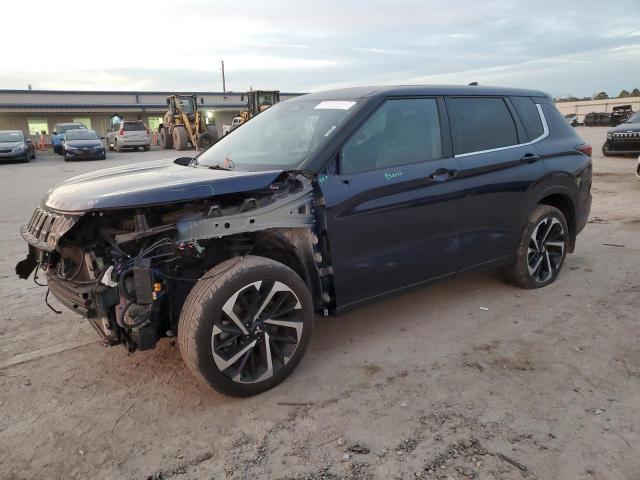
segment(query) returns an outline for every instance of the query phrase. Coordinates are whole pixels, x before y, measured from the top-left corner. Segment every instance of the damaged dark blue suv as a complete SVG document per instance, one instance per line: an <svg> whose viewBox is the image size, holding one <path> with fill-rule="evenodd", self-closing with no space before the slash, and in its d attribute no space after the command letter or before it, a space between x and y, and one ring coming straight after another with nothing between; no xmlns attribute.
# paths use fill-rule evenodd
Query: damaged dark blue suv
<svg viewBox="0 0 640 480"><path fill-rule="evenodd" d="M75 177L51 190L21 232L29 246L29 256L15 267L22 279L43 270L51 293L66 306L86 317L108 344L122 344L130 351L153 348L162 337L176 337L186 363L200 380L223 393L240 396L256 394L282 382L300 362L311 337L314 312L334 313L392 292L482 268L503 267L515 284L526 289L546 286L556 280L567 253L573 252L577 236L587 222L591 201L591 150L560 115L549 96L538 91L472 86L405 86L344 89L297 97L267 109L198 156L109 169Z"/></svg>

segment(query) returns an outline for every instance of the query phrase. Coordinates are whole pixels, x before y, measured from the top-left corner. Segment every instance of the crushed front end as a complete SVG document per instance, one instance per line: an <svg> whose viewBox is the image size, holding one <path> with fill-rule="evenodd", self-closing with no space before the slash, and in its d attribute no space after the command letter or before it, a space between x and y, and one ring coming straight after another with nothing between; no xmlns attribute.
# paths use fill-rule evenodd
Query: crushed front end
<svg viewBox="0 0 640 480"><path fill-rule="evenodd" d="M263 189L192 201L152 206L65 213L41 204L21 233L29 245L28 257L16 265L16 273L22 278L33 276L37 284L46 278L47 298L50 293L63 305L87 318L108 345L122 344L130 351L154 348L159 338L176 336L182 306L189 291L205 272L225 259L253 254L289 256L300 274L321 296L323 280L319 277L318 242L314 234L314 193L310 181L301 175L284 174Z"/></svg>

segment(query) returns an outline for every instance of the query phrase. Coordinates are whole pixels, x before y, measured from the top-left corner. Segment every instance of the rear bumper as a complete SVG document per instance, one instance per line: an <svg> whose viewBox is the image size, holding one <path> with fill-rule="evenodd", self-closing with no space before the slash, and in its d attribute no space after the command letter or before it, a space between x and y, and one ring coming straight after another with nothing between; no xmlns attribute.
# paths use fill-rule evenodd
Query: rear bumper
<svg viewBox="0 0 640 480"><path fill-rule="evenodd" d="M118 139L118 143L124 147L132 146L130 147L137 146L143 146L150 145L150 137L144 138L132 138L122 137Z"/></svg>

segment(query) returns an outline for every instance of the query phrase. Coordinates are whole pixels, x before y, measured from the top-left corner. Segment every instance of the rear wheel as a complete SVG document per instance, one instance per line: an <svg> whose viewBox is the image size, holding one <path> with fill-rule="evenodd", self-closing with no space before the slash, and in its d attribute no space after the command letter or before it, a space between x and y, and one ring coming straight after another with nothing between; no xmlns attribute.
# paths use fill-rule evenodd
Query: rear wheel
<svg viewBox="0 0 640 480"><path fill-rule="evenodd" d="M555 281L564 263L569 239L569 232L566 220L561 211L554 207L547 205L538 205L530 213L516 252L514 262L507 273L515 284L521 288L530 289L543 287Z"/></svg>
<svg viewBox="0 0 640 480"><path fill-rule="evenodd" d="M173 132L173 145L176 150L184 150L187 148L188 140L188 136L186 130L184 126L175 126Z"/></svg>
<svg viewBox="0 0 640 480"><path fill-rule="evenodd" d="M163 149L169 149L173 148L173 140L167 129L163 127L160 131L160 144Z"/></svg>
<svg viewBox="0 0 640 480"><path fill-rule="evenodd" d="M178 331L178 342L184 360L196 377L221 393L234 396L252 396L278 385L296 368L307 348L311 334L314 314L311 296L302 279L292 270L283 264L262 257L248 256L225 261L206 273L190 292L181 313Z"/></svg>
<svg viewBox="0 0 640 480"><path fill-rule="evenodd" d="M216 142L216 138L212 135L209 133L203 133L198 137L197 144L198 148L201 149L205 150L211 146Z"/></svg>

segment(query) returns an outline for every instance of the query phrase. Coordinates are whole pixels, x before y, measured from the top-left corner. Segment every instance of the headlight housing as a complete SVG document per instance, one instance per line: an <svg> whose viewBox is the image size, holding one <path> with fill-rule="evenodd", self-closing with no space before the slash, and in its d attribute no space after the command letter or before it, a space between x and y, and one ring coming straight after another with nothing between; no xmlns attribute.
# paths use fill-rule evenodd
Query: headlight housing
<svg viewBox="0 0 640 480"><path fill-rule="evenodd" d="M612 139L613 137L612 133L607 133L606 136L607 139Z"/></svg>
<svg viewBox="0 0 640 480"><path fill-rule="evenodd" d="M24 150L25 148L25 146L23 145L19 145L15 147L13 147L12 151L15 152L20 152Z"/></svg>

